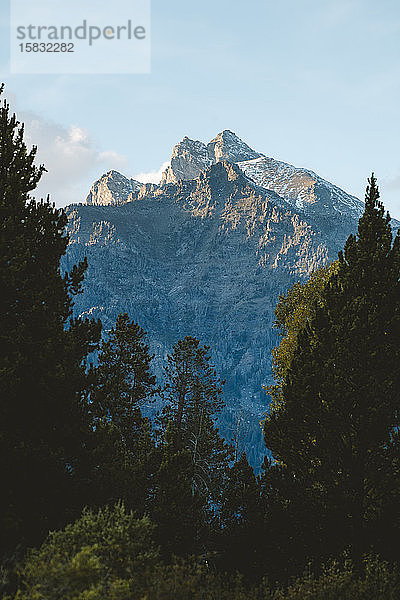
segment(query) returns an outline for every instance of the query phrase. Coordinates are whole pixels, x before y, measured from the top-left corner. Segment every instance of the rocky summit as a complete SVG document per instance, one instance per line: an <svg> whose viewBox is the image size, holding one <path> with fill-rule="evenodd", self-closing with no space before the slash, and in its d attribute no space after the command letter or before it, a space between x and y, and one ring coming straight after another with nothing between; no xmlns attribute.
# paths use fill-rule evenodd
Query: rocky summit
<svg viewBox="0 0 400 600"><path fill-rule="evenodd" d="M267 407L267 398L263 386L271 382L271 351L279 339L273 328L275 306L280 295L297 280L305 280L314 269L336 258L349 234L355 231L364 203L308 170L297 168L254 151L231 131L223 131L208 144L185 137L173 150L171 161L159 185L143 185L114 171L105 175L93 185L85 203L67 207L70 241L63 267L68 268L87 255L89 264L84 293L76 298L77 315L100 317L106 330L112 326L118 313L126 312L146 329L155 356L154 367L160 377L162 361L174 342L186 335L193 335L212 347L212 357L217 370L226 381L224 392L226 407L220 422L222 432L230 439L239 424L239 447L246 451L252 463L258 468L264 454L260 422Z"/></svg>
<svg viewBox="0 0 400 600"><path fill-rule="evenodd" d="M141 183L132 179L127 178L117 171L112 170L105 174L97 181L93 184L86 199L86 204L99 205L117 205L126 201L130 193L140 189Z"/></svg>

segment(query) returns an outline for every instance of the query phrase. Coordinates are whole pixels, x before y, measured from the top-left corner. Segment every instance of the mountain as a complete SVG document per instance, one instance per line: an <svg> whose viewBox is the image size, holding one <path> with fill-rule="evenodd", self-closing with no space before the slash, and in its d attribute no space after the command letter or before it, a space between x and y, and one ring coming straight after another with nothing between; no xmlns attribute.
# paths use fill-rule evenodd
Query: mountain
<svg viewBox="0 0 400 600"><path fill-rule="evenodd" d="M245 161L259 158L261 155L253 150L232 132L228 130L225 130L217 135L207 146L208 152L213 161L216 162L223 160L227 160L231 162Z"/></svg>
<svg viewBox="0 0 400 600"><path fill-rule="evenodd" d="M70 242L63 265L68 269L86 254L89 262L84 293L76 298L77 314L100 317L106 330L110 328L119 312L126 312L143 326L149 335L156 371L161 374L162 361L174 342L186 335L194 335L212 348L212 356L218 372L226 381L224 396L227 406L221 418L221 430L230 438L240 417L240 444L255 466L259 466L264 452L259 422L267 406L267 398L262 386L271 382L271 351L278 341L273 327L274 311L280 293L285 292L294 281L306 279L314 269L335 258L350 233L355 231L363 206L362 202L308 170L297 168L255 152L230 131L224 131L207 144L185 138L174 148L170 165L164 173L160 185L142 185L115 172L107 174L94 184L85 204L68 206Z"/></svg>
<svg viewBox="0 0 400 600"><path fill-rule="evenodd" d="M209 156L207 146L203 143L199 141L190 140L187 136L182 141L174 147L171 158L171 163L162 176L161 184L174 183L181 180L189 180L194 179L199 175L201 171L210 166L213 162Z"/></svg>
<svg viewBox="0 0 400 600"><path fill-rule="evenodd" d="M254 151L241 140L231 131L225 130L219 134L207 145L202 142L191 140L187 137L174 147L171 159L171 163L162 176L161 184L172 183L182 180L190 180L194 179L205 169L209 166L223 160L234 162L250 160L259 158L261 155Z"/></svg>
<svg viewBox="0 0 400 600"><path fill-rule="evenodd" d="M115 170L112 170L105 174L97 181L93 184L86 199L86 204L99 205L117 205L126 201L131 193L139 190L142 184L140 182L127 178Z"/></svg>

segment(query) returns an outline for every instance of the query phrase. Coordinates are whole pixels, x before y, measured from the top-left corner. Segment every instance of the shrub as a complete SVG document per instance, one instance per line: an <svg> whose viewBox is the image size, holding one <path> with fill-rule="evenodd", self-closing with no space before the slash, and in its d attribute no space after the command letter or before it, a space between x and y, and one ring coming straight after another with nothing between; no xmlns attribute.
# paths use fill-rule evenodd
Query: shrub
<svg viewBox="0 0 400 600"><path fill-rule="evenodd" d="M16 600L102 600L126 600L129 596L131 586L141 587L141 579L146 570L157 562L158 552L153 543L152 536L153 527L147 518L135 519L133 512L126 512L122 504L118 504L113 508L105 507L96 513L85 509L81 518L61 531L51 532L40 549L30 551L21 572L22 588L17 592Z"/></svg>

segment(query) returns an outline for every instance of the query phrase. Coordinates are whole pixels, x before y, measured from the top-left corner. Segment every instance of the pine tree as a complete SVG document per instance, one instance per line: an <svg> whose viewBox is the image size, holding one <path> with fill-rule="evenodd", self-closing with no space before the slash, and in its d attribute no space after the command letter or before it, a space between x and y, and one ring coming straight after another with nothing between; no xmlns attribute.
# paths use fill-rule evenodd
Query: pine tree
<svg viewBox="0 0 400 600"><path fill-rule="evenodd" d="M385 517L385 495L398 494L398 446L400 375L398 367L400 355L400 234L396 235L393 245L389 215L384 212L373 174L367 187L365 210L359 222L357 236L351 235L339 257L337 271L331 274L303 328L298 332L296 346L281 383L281 401L272 405L264 426L265 439L274 456L315 498L319 498L320 514L314 514L314 521L322 528L321 543L325 551L336 552L345 547L351 546L356 556L378 543L371 532L378 530L377 523ZM398 521L398 510L391 516Z"/></svg>
<svg viewBox="0 0 400 600"><path fill-rule="evenodd" d="M321 267L312 273L309 279L305 282L296 282L286 293L279 296L279 301L275 310L276 319L273 326L278 330L280 337L280 344L272 350L273 362L273 372L275 380L275 384L266 388L268 394L274 404L279 404L282 394L282 387L292 362L294 353L296 349L299 333L303 330L307 323L315 314L316 308L321 305L323 291L331 275L338 270L338 260L328 265Z"/></svg>
<svg viewBox="0 0 400 600"><path fill-rule="evenodd" d="M321 504L313 489L305 486L293 471L289 470L285 465L279 464L269 457L265 457L258 480L261 507L260 511L262 516L258 525L258 535L256 539L258 546L258 562L261 574L267 572L271 581L278 581L285 583L302 572L310 561L318 565L327 556L325 552L328 541L320 526L321 518Z"/></svg>
<svg viewBox="0 0 400 600"><path fill-rule="evenodd" d="M61 275L60 260L69 242L65 230L67 220L63 211L55 208L48 200L37 202L30 196L45 169L34 165L36 147L28 152L23 140L23 127L9 111L9 105L4 101L0 108L0 283L1 289L0 308L0 475L2 490L0 497L0 535L2 548L6 548L22 542L34 542L43 538L50 527L62 525L70 512L79 505L81 469L87 458L85 448L89 427L85 390L86 385L85 358L97 346L101 324L72 318L73 296L80 291L86 265L86 260L74 267L70 274Z"/></svg>
<svg viewBox="0 0 400 600"><path fill-rule="evenodd" d="M150 502L149 508L151 517L156 524L156 540L160 544L164 558L169 559L172 555L185 556L197 553L201 550L204 542L206 499L203 495L196 493L193 487L195 468L190 450L184 444L181 433L172 421L167 426L159 451L160 460L158 469L155 474L154 494Z"/></svg>
<svg viewBox="0 0 400 600"><path fill-rule="evenodd" d="M150 364L153 357L149 353L149 347L145 339L146 333L138 324L130 320L128 315L124 313L119 315L107 339L102 341L99 352L98 365L94 371L95 388L93 395L92 409L95 419L104 418L113 422L119 430L124 441L128 447L135 442L136 437L135 430L142 425L141 406L154 395L155 391L156 378L151 372Z"/></svg>
<svg viewBox="0 0 400 600"><path fill-rule="evenodd" d="M215 369L209 363L210 359L209 346L200 346L199 340L191 336L186 336L183 340L179 340L174 346L172 353L168 357L168 361L165 371L166 382L164 392L164 397L167 405L173 414L174 421L179 430L191 429L195 430L199 428L200 414L217 415L223 407L222 392L223 381L218 378Z"/></svg>
<svg viewBox="0 0 400 600"><path fill-rule="evenodd" d="M155 449L149 420L142 415L141 409L146 402L152 401L156 388L156 379L151 370L151 357L144 330L125 313L119 315L107 338L101 342L97 366L91 370L93 385L90 408L93 416L94 434L93 443L96 468L94 491L103 503L109 503L121 499L140 514L144 512Z"/></svg>
<svg viewBox="0 0 400 600"><path fill-rule="evenodd" d="M223 406L222 393L223 382L217 375L215 369L210 363L210 347L201 346L199 340L189 335L174 345L172 353L168 357L165 372L164 400L165 404L162 420L165 429L166 424L172 422L179 433L185 447L190 451L194 467L193 489L207 496L217 493L227 466L231 458L232 449L219 435L215 420Z"/></svg>
<svg viewBox="0 0 400 600"><path fill-rule="evenodd" d="M179 504L182 518L184 514L191 515L190 520L186 527L197 550L203 543L203 549L208 545L209 529L221 500L221 491L232 456L232 447L221 438L215 423L215 419L223 405L221 396L223 383L210 363L209 347L200 345L198 339L188 336L175 344L167 360L163 398L165 405L161 415L158 420L160 428L161 469L156 478L164 480L167 467L173 480L177 478L176 471L180 462L184 462L185 466L181 466L180 485L190 491L190 495L179 491L178 487L172 485L170 491L172 495L167 502ZM159 484L155 500L155 507L160 500L165 507L164 497L164 484ZM158 506L157 520L162 519L162 511Z"/></svg>
<svg viewBox="0 0 400 600"><path fill-rule="evenodd" d="M263 516L261 511L260 490L253 469L249 464L244 452L228 471L226 483L223 489L223 494L221 510L221 520L222 542L224 557L224 567L232 571L238 571L250 577L254 577L260 566L260 560L259 551L260 545L259 541L262 533Z"/></svg>

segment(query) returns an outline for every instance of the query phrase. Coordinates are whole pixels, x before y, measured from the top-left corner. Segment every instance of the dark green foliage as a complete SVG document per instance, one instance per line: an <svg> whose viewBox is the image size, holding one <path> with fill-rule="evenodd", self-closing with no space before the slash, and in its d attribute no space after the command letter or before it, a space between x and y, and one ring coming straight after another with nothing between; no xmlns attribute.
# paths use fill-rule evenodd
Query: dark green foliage
<svg viewBox="0 0 400 600"><path fill-rule="evenodd" d="M165 369L165 383L163 397L166 404L159 419L161 460L160 469L156 477L156 492L153 505L155 522L159 524L160 542L164 548L171 548L170 537L161 531L171 530L171 524L176 523L180 541L174 552L183 555L208 547L208 529L221 498L222 488L231 457L232 449L220 436L214 420L223 405L221 396L223 383L218 377L210 362L209 346L201 346L198 339L188 336L175 344Z"/></svg>
<svg viewBox="0 0 400 600"><path fill-rule="evenodd" d="M222 396L222 386L224 382L217 377L214 367L209 364L210 359L209 346L200 346L199 340L187 335L183 340L179 340L174 346L172 352L168 357L168 361L165 371L166 382L164 390L164 398L176 425L178 429L186 433L198 431L202 414L217 415L223 406Z"/></svg>
<svg viewBox="0 0 400 600"><path fill-rule="evenodd" d="M90 407L93 419L94 432L93 439L93 455L95 468L94 479L94 488L95 496L92 501L102 504L122 499L139 514L143 514L150 484L149 480L153 464L155 449L149 421L142 416L141 407L153 398L156 380L151 371L151 357L143 329L125 314L120 314L107 339L102 341L100 348L97 367L93 368L90 375L93 381Z"/></svg>
<svg viewBox="0 0 400 600"><path fill-rule="evenodd" d="M73 549L68 551L68 539L63 552L64 541L63 536L49 540L41 549L29 557L22 572L21 585L15 600L93 600L247 600L398 600L400 592L400 576L398 570L375 558L367 558L358 573L349 561L333 561L316 576L309 572L291 582L287 588L274 587L266 579L257 585L251 585L243 581L242 577L217 573L205 560L175 562L166 565L159 562L150 541L151 529L145 521L138 521L130 526L130 532L137 535L130 559L124 556L119 560L119 544L123 541L125 528L116 535L113 528L100 523L101 530L108 533L105 547L111 552L109 557L100 551L99 542L93 542L94 536L90 536L87 544L78 538ZM95 538L103 543L100 534Z"/></svg>
<svg viewBox="0 0 400 600"><path fill-rule="evenodd" d="M210 362L209 346L201 346L198 339L188 336L175 344L167 362L163 395L165 406L159 421L161 428L161 436L165 438L166 430L179 446L179 454L175 460L182 460L181 452L191 464L185 471L190 478L187 483L190 487L194 505L200 513L192 519L199 524L198 530L193 539L197 540L203 539L205 545L204 533L219 504L226 474L232 455L232 448L220 436L214 420L223 406L222 395L222 386L224 382L220 380ZM161 447L165 447L162 441Z"/></svg>
<svg viewBox="0 0 400 600"><path fill-rule="evenodd" d="M141 407L154 393L156 380L152 373L150 364L153 357L149 353L149 347L145 339L146 334L140 326L129 318L126 313L118 316L116 322L107 339L102 341L100 348L97 367L95 371L95 390L93 396L92 409L95 420L104 418L112 421L118 428L127 445L131 444L131 438L135 439L135 429L141 421Z"/></svg>
<svg viewBox="0 0 400 600"><path fill-rule="evenodd" d="M119 316L107 339L100 344L98 366L87 369L87 357L98 345L101 324L72 318L73 297L81 291L86 259L63 276L58 265L68 243L65 214L46 201L35 202L30 196L44 170L34 166L35 148L28 153L23 141L23 131L4 103L0 108L0 408L0 551L7 553L0 570L0 593L19 588L15 600L129 600L186 599L273 600L394 600L400 596L400 579L397 570L378 560L361 558L369 550L396 561L400 526L400 368L400 235L392 242L389 216L385 216L373 176L368 184L365 212L359 223L358 236L351 236L335 264L316 272L306 284L296 284L280 301L275 314L283 339L273 355L276 384L268 389L273 401L264 426L265 439L275 458L265 462L257 479L244 454L232 465L232 447L220 437L215 421L222 406L222 383L210 362L210 349L190 335L177 342L168 358L162 397L165 403L155 434L141 410L158 392L144 331L125 314ZM50 529L66 527L50 534L39 549L29 551L21 568L16 568L28 544L40 544ZM342 556L345 548L356 561L329 562L327 569L320 566L332 556ZM80 514L83 504L90 506L76 522L64 527ZM264 574L286 588L269 585ZM307 575L294 580L308 563ZM175 555L194 558L178 563Z"/></svg>
<svg viewBox="0 0 400 600"><path fill-rule="evenodd" d="M228 470L227 481L223 489L221 516L223 559L224 567L232 571L239 571L249 577L254 577L260 569L260 562L264 563L263 556L259 556L260 546L260 540L262 540L263 517L260 495L260 489L252 467L248 463L246 455L242 454L238 461Z"/></svg>
<svg viewBox="0 0 400 600"><path fill-rule="evenodd" d="M355 557L372 547L390 555L392 551L390 535L384 540L389 514L392 521L392 530L399 531L399 492L398 477L399 451L397 430L399 426L400 371L398 367L400 355L400 235L393 242L389 215L385 215L373 175L367 188L365 212L359 222L358 236L350 236L339 258L337 269L326 281L305 324L298 333L295 349L281 381L281 401L273 404L264 425L266 443L278 461L315 502L306 521L320 540L314 551L322 556L326 553L336 554L346 547L351 547Z"/></svg>
<svg viewBox="0 0 400 600"><path fill-rule="evenodd" d="M184 445L181 434L172 421L167 427L164 439L160 449L160 464L155 476L155 485L154 496L150 505L150 514L157 526L156 531L156 540L160 544L164 558L168 559L173 555L186 556L201 551L201 542L204 536L206 505L207 498L197 493L193 487L195 468L190 450Z"/></svg>
<svg viewBox="0 0 400 600"><path fill-rule="evenodd" d="M259 523L262 538L258 537L261 572L267 572L272 581L286 582L301 573L309 560L314 561L317 566L321 561L317 552L321 552L320 530L318 524L320 517L320 507L316 498L286 467L274 463L266 457L259 478L261 510L262 518Z"/></svg>
<svg viewBox="0 0 400 600"><path fill-rule="evenodd" d="M0 287L2 291L0 299L0 475L2 486L0 497L0 545L2 550L13 547L19 542L37 542L45 536L50 527L59 526L81 506L80 499L89 423L85 398L85 359L96 345L100 334L100 323L71 318L74 294L79 293L86 265L84 261L63 276L60 272L60 258L65 252L68 240L65 234L66 215L47 201L36 202L29 194L40 180L44 167L34 167L35 147L29 153L23 141L23 128L9 112L8 104L4 102L0 108Z"/></svg>
<svg viewBox="0 0 400 600"><path fill-rule="evenodd" d="M194 467L193 488L198 492L204 495L208 495L215 489L224 473L227 463L230 459L231 447L221 439L215 426L215 419L223 406L222 393L222 386L224 382L219 379L213 366L210 365L210 350L208 346L201 346L198 339L188 336L174 344L172 354L168 356L165 377L166 381L164 391L165 408L161 421L164 425L172 422L179 433L184 447L190 452Z"/></svg>
<svg viewBox="0 0 400 600"><path fill-rule="evenodd" d="M61 598L65 600L85 599L90 600L123 600L128 598L133 585L138 586L142 581L147 568L154 566L158 559L158 552L152 540L153 528L148 519L137 520L132 513L126 511L122 505L118 504L112 509L107 507L95 513L85 509L80 519L63 530L51 533L40 549L31 551L28 555L21 574L23 584L15 599L24 600L44 599L55 600Z"/></svg>
<svg viewBox="0 0 400 600"><path fill-rule="evenodd" d="M322 569L320 575L316 575L310 572L298 578L291 584L286 592L277 596L283 600L395 600L400 592L400 582L399 573L396 568L391 568L388 564L373 557L367 557L360 568L356 569L350 561L332 561Z"/></svg>
<svg viewBox="0 0 400 600"><path fill-rule="evenodd" d="M296 282L286 293L280 296L275 312L276 320L274 325L279 331L281 337L280 344L272 350L273 360L273 371L276 384L266 388L274 403L279 403L281 396L281 388L292 362L296 348L299 334L315 313L316 308L321 305L323 290L330 276L338 270L338 260L325 267L322 267L315 271L305 283Z"/></svg>

